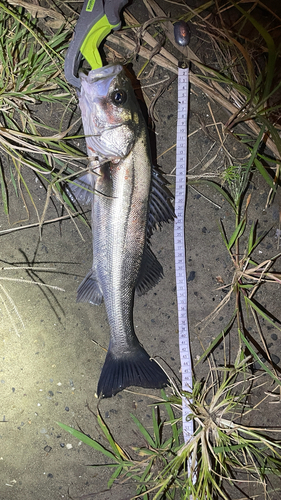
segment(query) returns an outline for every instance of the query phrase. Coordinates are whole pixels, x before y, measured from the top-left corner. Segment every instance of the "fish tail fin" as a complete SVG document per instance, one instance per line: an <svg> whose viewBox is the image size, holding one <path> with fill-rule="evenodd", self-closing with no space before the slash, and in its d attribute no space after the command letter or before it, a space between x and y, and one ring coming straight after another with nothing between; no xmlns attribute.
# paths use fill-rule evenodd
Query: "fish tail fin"
<svg viewBox="0 0 281 500"><path fill-rule="evenodd" d="M110 397L116 394L120 391L130 386L138 386L146 388L151 388L158 389L163 387L168 384L168 380L167 376L161 368L155 361L150 359L150 357L143 347L139 344L138 348L135 348L132 352L121 357L115 357L109 348L98 384L97 395L105 398Z"/></svg>

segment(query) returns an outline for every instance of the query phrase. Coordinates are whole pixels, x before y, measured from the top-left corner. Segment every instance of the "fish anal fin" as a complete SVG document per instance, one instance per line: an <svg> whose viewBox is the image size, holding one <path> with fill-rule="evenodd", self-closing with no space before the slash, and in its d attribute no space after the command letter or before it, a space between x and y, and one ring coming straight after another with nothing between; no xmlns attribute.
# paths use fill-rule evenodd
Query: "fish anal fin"
<svg viewBox="0 0 281 500"><path fill-rule="evenodd" d="M166 375L159 365L155 361L151 360L148 354L140 344L139 345L138 349L134 349L132 353L121 356L115 357L110 350L108 351L98 384L97 393L99 397L107 398L117 394L117 393L126 388L132 386L136 386L146 388L150 388L159 389L168 384L168 379Z"/></svg>
<svg viewBox="0 0 281 500"><path fill-rule="evenodd" d="M98 281L93 270L91 270L80 284L77 290L77 295L76 302L88 302L95 305L100 305L102 301L103 297L102 291Z"/></svg>
<svg viewBox="0 0 281 500"><path fill-rule="evenodd" d="M141 266L138 278L136 287L136 291L139 296L144 294L156 285L160 280L163 276L163 269L161 265L152 251L149 246L146 246L144 252Z"/></svg>

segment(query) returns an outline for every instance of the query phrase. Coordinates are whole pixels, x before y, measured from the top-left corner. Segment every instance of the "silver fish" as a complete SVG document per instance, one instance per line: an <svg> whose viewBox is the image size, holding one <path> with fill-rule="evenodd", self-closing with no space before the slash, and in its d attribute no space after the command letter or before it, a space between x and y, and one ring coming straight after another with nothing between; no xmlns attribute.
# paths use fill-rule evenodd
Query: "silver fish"
<svg viewBox="0 0 281 500"><path fill-rule="evenodd" d="M155 226L172 219L174 215L170 200L172 196L165 186L166 182L158 171L152 165L146 124L140 110L130 82L120 65L113 65L90 71L88 75L81 75L81 91L79 100L89 156L98 159L98 168L92 169L78 181L71 189L73 195L80 204L92 202L93 260L92 268L80 285L77 292L77 301L99 305L104 300L110 328L110 343L97 388L98 396L110 397L125 388L132 385L150 388L160 388L167 384L167 376L155 361L151 360L148 354L138 341L133 327L133 309L135 290L139 294L144 293L155 285L162 276L162 267L150 249L149 240Z"/></svg>

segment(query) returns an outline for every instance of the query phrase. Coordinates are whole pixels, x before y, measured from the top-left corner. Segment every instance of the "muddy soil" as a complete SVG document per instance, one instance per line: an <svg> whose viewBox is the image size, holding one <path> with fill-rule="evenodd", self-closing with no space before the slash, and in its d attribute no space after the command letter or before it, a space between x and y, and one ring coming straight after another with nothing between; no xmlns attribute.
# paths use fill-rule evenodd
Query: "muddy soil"
<svg viewBox="0 0 281 500"><path fill-rule="evenodd" d="M0 297L1 358L0 367L0 500L53 500L63 498L85 498L126 500L135 495L135 483L116 484L110 492L106 488L111 471L106 468L91 468L93 464L105 463L104 457L62 430L56 423L61 422L81 430L107 446L95 417L98 403L95 393L109 338L109 331L104 305L98 307L76 303L76 289L91 267L92 257L92 237L90 228L76 219L81 236L70 219L44 225L41 240L37 226L7 234L1 233L1 266L34 266L34 270L1 270ZM229 205L214 189L201 185L188 188L186 211L186 249L188 292L188 314L192 355L195 362L209 344L227 324L235 306L232 299L204 329L200 322L220 304L228 290L221 287L232 281L233 266L218 229L221 220L229 236L234 230L235 217ZM172 224L167 224L152 237L153 249L164 268L164 279L145 296L135 298L134 321L139 339L151 355L164 360L170 373L180 377L180 369ZM209 105L217 121L225 123L230 115L191 85L188 158L189 174L220 173L225 167L225 156L212 122ZM111 398L99 402L99 412L118 442L130 452L134 446L146 444L131 419L130 413L136 416L148 429L152 429L151 405L161 395L158 391L130 388ZM259 176L252 179L249 192L252 197L248 213L248 222L258 220L258 234L268 231L255 253L255 258L261 262L278 254L276 232L279 223L280 191L270 209L265 209L268 187ZM170 149L176 141L177 86L176 80L158 101L156 107L158 118L155 129L154 159L168 175L175 168L175 148ZM11 215L9 223L1 208L1 230L37 223L36 215L27 195L16 197L10 188ZM280 284L271 284L261 288L255 298L276 318L280 318ZM266 426L279 426L279 405L268 406L268 401L251 414L250 424ZM266 342L280 372L281 333L262 319L261 322ZM26 171L25 177L40 214L43 209L46 192L34 172ZM237 338L235 333L230 341L226 341L231 363L237 354ZM46 219L51 220L62 214L56 200L48 208ZM134 1L130 8L136 17L145 20L146 10ZM156 67L152 82L160 82L170 75L167 70ZM53 121L60 120L60 110L50 107L42 111ZM200 42L192 26L191 48L199 50ZM255 323L249 320L249 332L261 344ZM213 353L215 360L222 363L224 350L222 344ZM209 371L206 362L195 369L199 379ZM263 397L270 385L268 381L257 396ZM257 491L250 484L247 490L251 496ZM241 497L241 493L233 491L233 499ZM27 283L23 280L35 281L43 286ZM280 497L278 492L270 497L276 500ZM63 289L48 289L46 284ZM173 185L174 178L171 174L168 178ZM18 281L2 280L17 277ZM170 12L175 7L169 3Z"/></svg>

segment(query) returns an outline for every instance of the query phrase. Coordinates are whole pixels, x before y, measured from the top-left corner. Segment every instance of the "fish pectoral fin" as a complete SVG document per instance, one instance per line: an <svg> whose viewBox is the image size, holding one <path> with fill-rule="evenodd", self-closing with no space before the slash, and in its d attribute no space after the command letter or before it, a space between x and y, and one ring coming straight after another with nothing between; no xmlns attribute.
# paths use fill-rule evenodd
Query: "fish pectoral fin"
<svg viewBox="0 0 281 500"><path fill-rule="evenodd" d="M144 252L141 266L138 278L136 287L136 291L139 296L144 294L156 285L160 280L163 276L163 269L161 265L152 251L149 246L146 246Z"/></svg>
<svg viewBox="0 0 281 500"><path fill-rule="evenodd" d="M91 204L93 199L95 180L95 176L92 172L88 172L88 173L84 175L79 177L71 182L68 182L66 186L66 192L73 203L77 203L82 206Z"/></svg>
<svg viewBox="0 0 281 500"><path fill-rule="evenodd" d="M174 197L166 186L167 182L161 173L154 166L152 169L152 180L150 197L149 212L147 230L147 237L150 237L154 229L160 226L162 222L168 222L174 219L175 215L173 207L170 200Z"/></svg>
<svg viewBox="0 0 281 500"><path fill-rule="evenodd" d="M155 361L151 360L148 354L142 346L138 343L138 347L131 352L124 355L121 354L115 357L109 347L98 384L97 392L98 396L106 398L114 395L129 386L136 386L146 388L152 388L159 389L168 384L168 380L167 376L159 365Z"/></svg>
<svg viewBox="0 0 281 500"><path fill-rule="evenodd" d="M77 290L77 295L76 302L88 302L95 305L100 305L102 301L103 297L102 290L93 270L91 270L80 284Z"/></svg>

